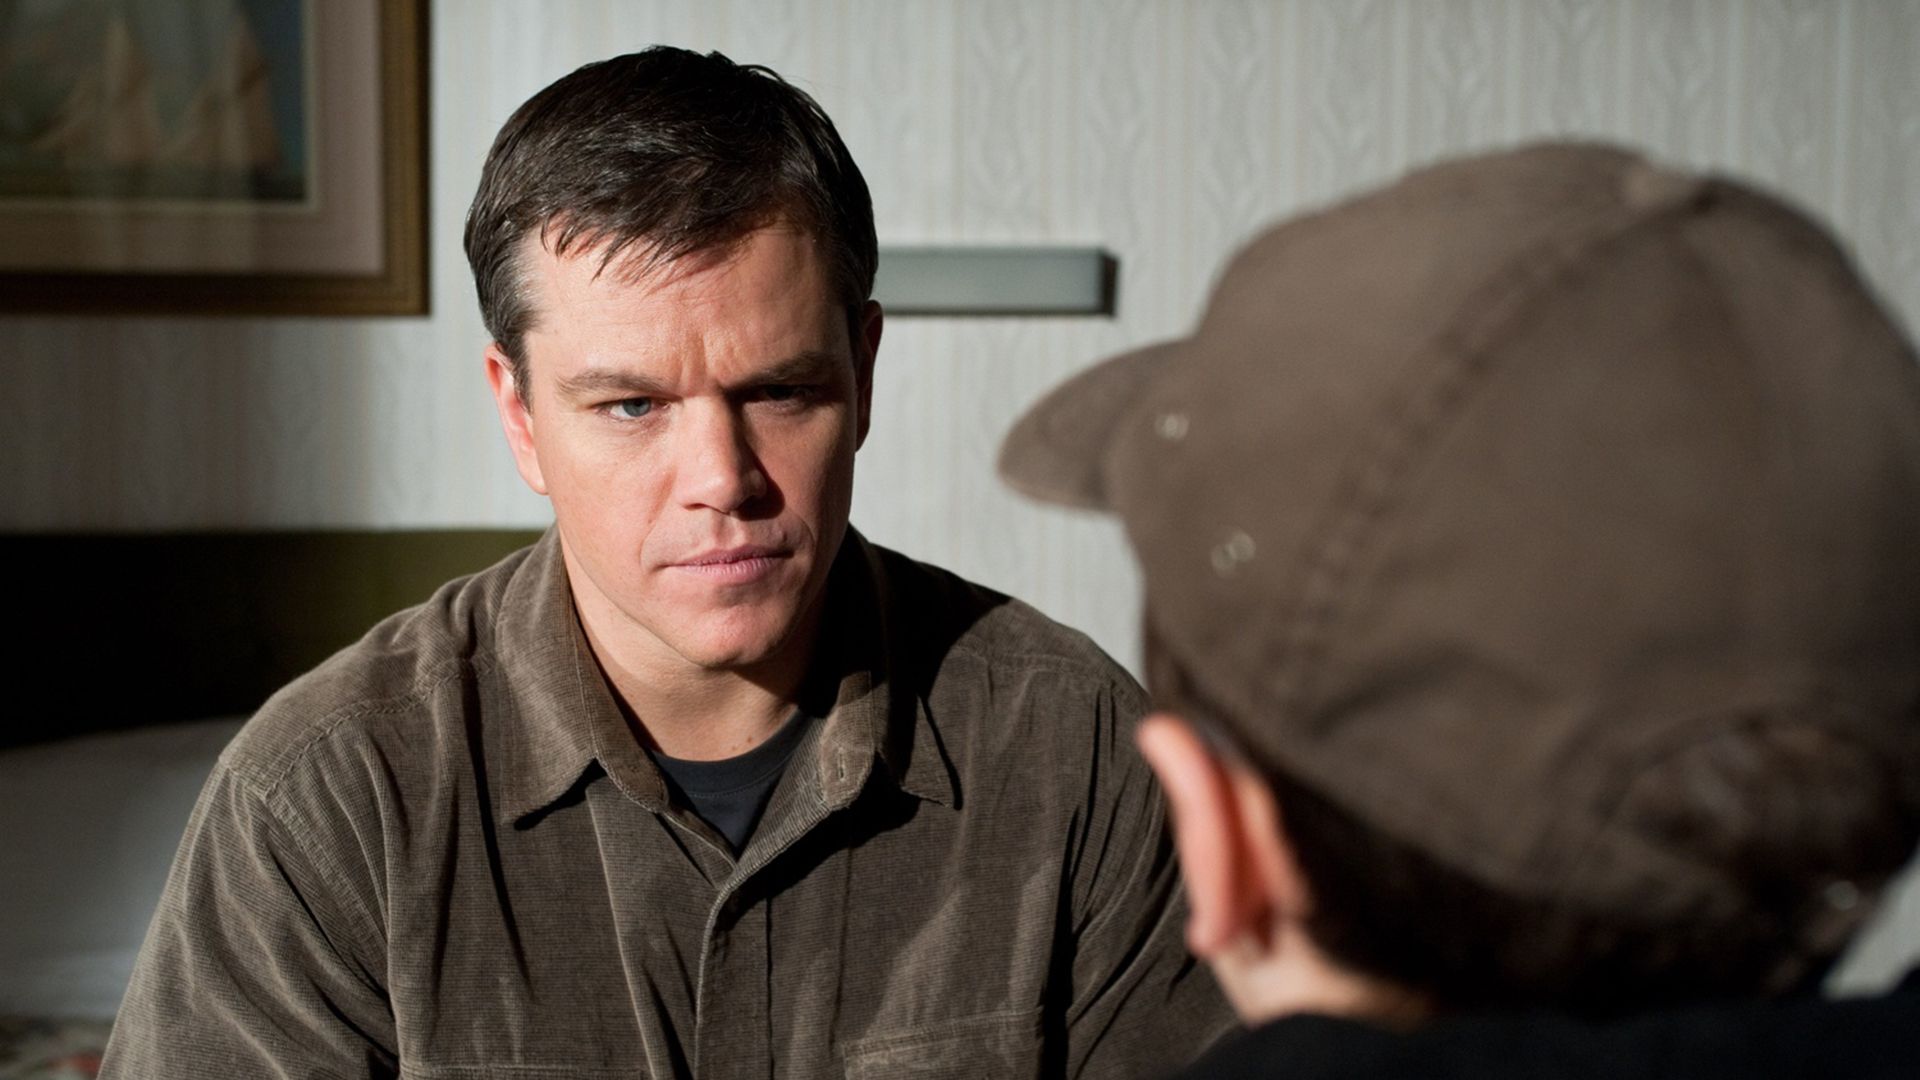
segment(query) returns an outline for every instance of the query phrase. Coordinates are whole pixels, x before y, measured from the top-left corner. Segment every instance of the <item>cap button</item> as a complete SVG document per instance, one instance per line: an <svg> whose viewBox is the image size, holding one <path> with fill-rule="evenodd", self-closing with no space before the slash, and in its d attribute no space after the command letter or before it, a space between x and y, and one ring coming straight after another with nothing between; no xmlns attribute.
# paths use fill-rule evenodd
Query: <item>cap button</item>
<svg viewBox="0 0 1920 1080"><path fill-rule="evenodd" d="M1186 413L1174 411L1160 413L1155 419L1154 428L1157 434L1166 441L1179 441L1185 437L1189 429L1189 419Z"/></svg>
<svg viewBox="0 0 1920 1080"><path fill-rule="evenodd" d="M1666 168L1642 160L1631 166L1621 177L1621 197L1629 209L1652 211L1695 203L1703 197L1708 185L1707 180L1697 175Z"/></svg>
<svg viewBox="0 0 1920 1080"><path fill-rule="evenodd" d="M1256 548L1253 539L1244 531L1235 529L1211 551L1211 563L1217 575L1230 578L1240 565L1249 561L1255 556Z"/></svg>

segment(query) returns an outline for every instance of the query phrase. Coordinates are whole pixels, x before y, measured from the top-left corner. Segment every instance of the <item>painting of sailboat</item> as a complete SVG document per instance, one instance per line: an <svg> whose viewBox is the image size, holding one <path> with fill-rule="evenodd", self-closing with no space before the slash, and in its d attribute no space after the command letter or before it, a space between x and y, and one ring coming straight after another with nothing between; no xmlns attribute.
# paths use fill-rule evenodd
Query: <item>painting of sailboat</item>
<svg viewBox="0 0 1920 1080"><path fill-rule="evenodd" d="M10 200L221 200L298 204L311 197L306 0L0 0L0 204Z"/></svg>

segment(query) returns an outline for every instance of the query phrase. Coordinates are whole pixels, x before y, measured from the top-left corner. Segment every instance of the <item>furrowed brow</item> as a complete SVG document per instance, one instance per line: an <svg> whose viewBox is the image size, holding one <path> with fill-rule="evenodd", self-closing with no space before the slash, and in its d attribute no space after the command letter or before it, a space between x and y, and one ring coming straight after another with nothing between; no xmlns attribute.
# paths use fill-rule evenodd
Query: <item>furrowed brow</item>
<svg viewBox="0 0 1920 1080"><path fill-rule="evenodd" d="M590 369L583 372L560 379L557 388L563 396L574 399L588 399L614 395L626 397L665 397L667 388L659 381L637 372L608 369Z"/></svg>
<svg viewBox="0 0 1920 1080"><path fill-rule="evenodd" d="M819 382L832 381L839 369L849 363L846 357L825 351L809 350L777 362L754 374L751 382L765 384Z"/></svg>
<svg viewBox="0 0 1920 1080"><path fill-rule="evenodd" d="M606 368L593 368L558 380L557 389L562 396L574 400L592 400L611 396L630 397L671 397L674 391L668 384L640 372ZM848 363L846 358L827 351L809 350L778 361L754 372L743 381L743 385L765 385L833 381L839 368Z"/></svg>

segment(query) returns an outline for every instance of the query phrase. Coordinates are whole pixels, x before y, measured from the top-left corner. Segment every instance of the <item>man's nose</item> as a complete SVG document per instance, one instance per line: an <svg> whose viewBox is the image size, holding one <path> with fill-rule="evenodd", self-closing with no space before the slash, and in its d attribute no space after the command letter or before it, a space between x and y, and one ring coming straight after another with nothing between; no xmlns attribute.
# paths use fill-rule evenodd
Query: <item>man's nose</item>
<svg viewBox="0 0 1920 1080"><path fill-rule="evenodd" d="M706 408L689 408L683 415L682 443L678 473L681 502L688 507L704 507L731 514L765 494L769 483L753 449L746 424L736 408L722 404Z"/></svg>

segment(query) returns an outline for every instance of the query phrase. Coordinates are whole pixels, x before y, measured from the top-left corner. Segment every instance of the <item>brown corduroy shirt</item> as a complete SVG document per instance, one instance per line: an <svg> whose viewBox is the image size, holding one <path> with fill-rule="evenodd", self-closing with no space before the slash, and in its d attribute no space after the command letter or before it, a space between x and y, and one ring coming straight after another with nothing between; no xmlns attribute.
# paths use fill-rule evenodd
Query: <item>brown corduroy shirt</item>
<svg viewBox="0 0 1920 1080"><path fill-rule="evenodd" d="M1177 877L1156 788L1128 738L1145 701L1133 681L1083 637L1006 598L872 545L851 532L831 576L823 653L839 665L838 700L797 751L753 837L737 858L707 825L675 802L614 702L577 625L556 535L398 615L273 698L224 753L195 810L109 1045L103 1077L994 1077L1155 1075L1190 1058L1232 1024L1210 977L1184 954Z"/></svg>

